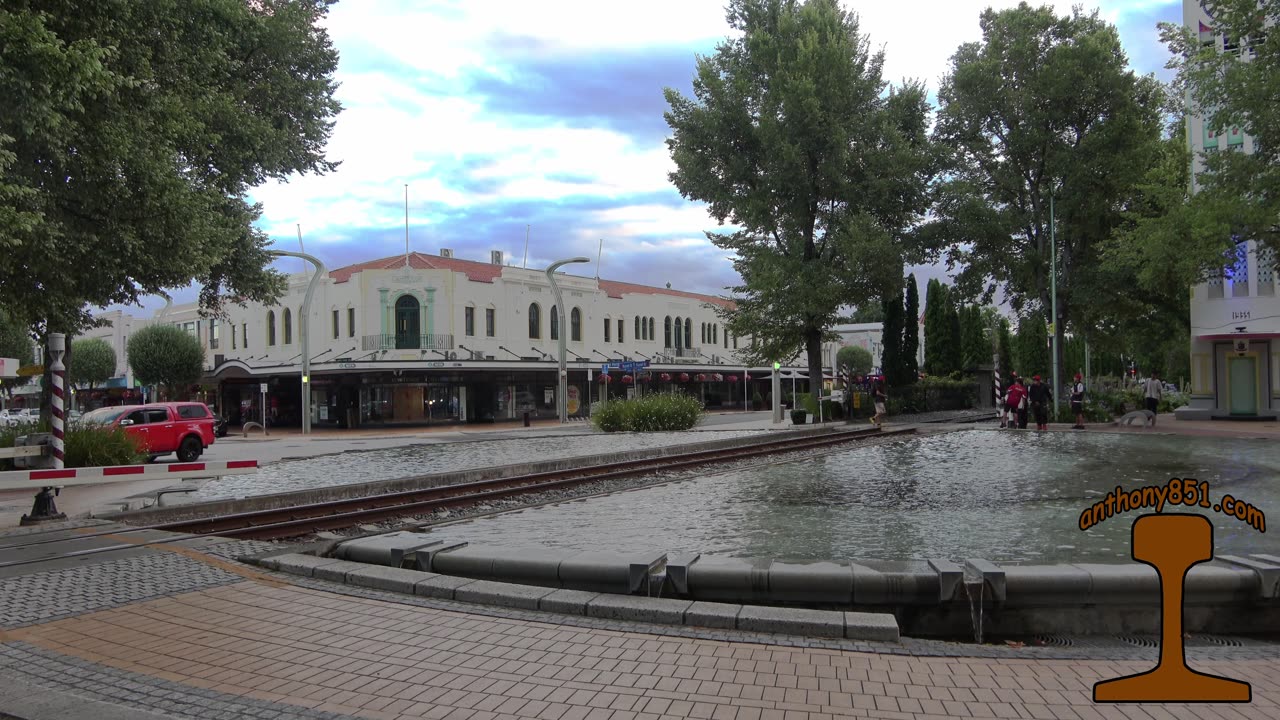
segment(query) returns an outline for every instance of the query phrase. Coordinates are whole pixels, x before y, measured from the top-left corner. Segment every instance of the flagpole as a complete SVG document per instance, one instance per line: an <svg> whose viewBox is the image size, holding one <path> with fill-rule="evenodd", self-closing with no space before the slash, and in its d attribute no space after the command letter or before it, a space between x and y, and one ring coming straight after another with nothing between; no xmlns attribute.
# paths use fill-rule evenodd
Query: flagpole
<svg viewBox="0 0 1280 720"><path fill-rule="evenodd" d="M599 280L600 276L600 266L602 254L603 240L601 237L599 244L598 257L597 262L597 266L596 279Z"/></svg>
<svg viewBox="0 0 1280 720"><path fill-rule="evenodd" d="M405 256L405 267L407 270L410 266L409 257L409 218L408 195L408 185L407 182L404 186L405 192L405 241L406 245Z"/></svg>
<svg viewBox="0 0 1280 720"><path fill-rule="evenodd" d="M527 257L528 253L529 239L530 225L526 225L526 239L524 255L524 260L522 264L523 268L527 269Z"/></svg>

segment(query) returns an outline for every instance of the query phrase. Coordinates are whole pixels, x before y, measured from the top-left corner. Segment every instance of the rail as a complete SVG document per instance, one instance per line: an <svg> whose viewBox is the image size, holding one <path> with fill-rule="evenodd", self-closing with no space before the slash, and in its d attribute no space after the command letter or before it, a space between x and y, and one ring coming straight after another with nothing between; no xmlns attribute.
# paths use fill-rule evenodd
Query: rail
<svg viewBox="0 0 1280 720"><path fill-rule="evenodd" d="M377 334L362 336L362 347L364 351L399 350L450 350L454 348L454 336L450 334Z"/></svg>

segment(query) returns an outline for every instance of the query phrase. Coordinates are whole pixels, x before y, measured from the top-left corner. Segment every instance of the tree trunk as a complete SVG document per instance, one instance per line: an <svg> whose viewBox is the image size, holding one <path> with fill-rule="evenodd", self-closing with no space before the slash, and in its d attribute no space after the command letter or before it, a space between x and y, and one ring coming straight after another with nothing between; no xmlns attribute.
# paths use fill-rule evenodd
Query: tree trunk
<svg viewBox="0 0 1280 720"><path fill-rule="evenodd" d="M822 362L822 331L818 328L810 328L805 333L805 343L809 372L809 386L810 392L816 399L819 391L822 386L823 377Z"/></svg>

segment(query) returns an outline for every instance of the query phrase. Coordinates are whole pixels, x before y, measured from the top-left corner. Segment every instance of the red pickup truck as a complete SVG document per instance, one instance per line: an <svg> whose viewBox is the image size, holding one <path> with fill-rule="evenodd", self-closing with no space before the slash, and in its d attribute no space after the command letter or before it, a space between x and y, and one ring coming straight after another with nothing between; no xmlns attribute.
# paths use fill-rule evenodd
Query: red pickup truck
<svg viewBox="0 0 1280 720"><path fill-rule="evenodd" d="M139 440L142 449L152 459L175 452L180 462L193 462L215 441L215 418L205 404L190 402L167 402L135 406L118 406L101 408L85 414L80 423L121 428L129 435Z"/></svg>

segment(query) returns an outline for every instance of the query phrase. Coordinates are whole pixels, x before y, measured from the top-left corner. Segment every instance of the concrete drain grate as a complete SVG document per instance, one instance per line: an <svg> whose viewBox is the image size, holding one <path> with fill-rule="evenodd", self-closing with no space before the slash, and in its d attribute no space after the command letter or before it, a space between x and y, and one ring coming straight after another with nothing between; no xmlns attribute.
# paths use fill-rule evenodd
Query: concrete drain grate
<svg viewBox="0 0 1280 720"><path fill-rule="evenodd" d="M1066 636L1054 634L1036 634L1033 638L1034 645L1048 647L1071 647L1075 644L1072 638Z"/></svg>
<svg viewBox="0 0 1280 720"><path fill-rule="evenodd" d="M1189 637L1190 644L1197 644L1204 643L1217 646L1230 647L1244 647L1246 643L1237 638L1212 635L1193 635Z"/></svg>
<svg viewBox="0 0 1280 720"><path fill-rule="evenodd" d="M1130 635L1117 635L1115 638L1124 643L1138 647L1147 648L1155 648L1159 647L1159 642L1158 638L1146 636Z"/></svg>

